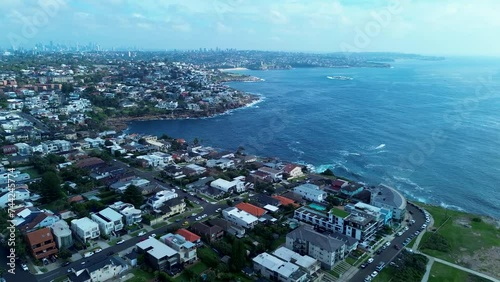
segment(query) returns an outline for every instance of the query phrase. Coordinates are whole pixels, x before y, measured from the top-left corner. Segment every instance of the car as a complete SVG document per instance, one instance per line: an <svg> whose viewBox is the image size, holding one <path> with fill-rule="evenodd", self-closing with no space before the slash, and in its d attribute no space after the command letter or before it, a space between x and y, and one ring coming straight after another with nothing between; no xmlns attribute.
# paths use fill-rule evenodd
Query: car
<svg viewBox="0 0 500 282"><path fill-rule="evenodd" d="M146 234L146 232L144 231L142 231L138 233L138 236L142 236Z"/></svg>
<svg viewBox="0 0 500 282"><path fill-rule="evenodd" d="M86 262L87 261L83 261L82 263L81 261L81 265L85 264Z"/></svg>
<svg viewBox="0 0 500 282"><path fill-rule="evenodd" d="M421 228L422 229L424 229L428 226L425 224L423 224Z"/></svg>
<svg viewBox="0 0 500 282"><path fill-rule="evenodd" d="M195 217L197 214L196 213L192 213L191 217Z"/></svg>
<svg viewBox="0 0 500 282"><path fill-rule="evenodd" d="M367 263L364 263L360 265L360 268L364 269L365 267L366 269Z"/></svg>
<svg viewBox="0 0 500 282"><path fill-rule="evenodd" d="M60 265L63 267L65 267L71 264L71 262L67 261L69 262L66 262Z"/></svg>
<svg viewBox="0 0 500 282"><path fill-rule="evenodd" d="M391 242L386 242L385 245L386 247L390 246Z"/></svg>
<svg viewBox="0 0 500 282"><path fill-rule="evenodd" d="M22 264L21 265L21 266L24 271L28 271L28 268L26 264L24 263Z"/></svg>
<svg viewBox="0 0 500 282"><path fill-rule="evenodd" d="M188 226L189 224L188 220L187 222L186 220L183 224L183 226Z"/></svg>
<svg viewBox="0 0 500 282"><path fill-rule="evenodd" d="M209 215L205 214L202 214L204 215L201 217L205 218Z"/></svg>
<svg viewBox="0 0 500 282"><path fill-rule="evenodd" d="M94 253L98 253L102 251L102 248L98 248L94 250Z"/></svg>
<svg viewBox="0 0 500 282"><path fill-rule="evenodd" d="M425 222L428 223L431 221L428 219L427 218Z"/></svg>
<svg viewBox="0 0 500 282"><path fill-rule="evenodd" d="M175 222L177 223L181 221L181 219L176 219Z"/></svg>
<svg viewBox="0 0 500 282"><path fill-rule="evenodd" d="M396 250L400 250L402 248L398 245L394 245L394 247Z"/></svg>
<svg viewBox="0 0 500 282"><path fill-rule="evenodd" d="M416 236L418 236L420 233L420 231L417 231L413 234Z"/></svg>
<svg viewBox="0 0 500 282"><path fill-rule="evenodd" d="M89 252L84 253L83 257L85 257L83 258L89 257L95 254L93 253L95 252L91 251Z"/></svg>
<svg viewBox="0 0 500 282"><path fill-rule="evenodd" d="M116 245L117 243L117 245L122 244L126 241L122 239L118 241L117 241Z"/></svg>
<svg viewBox="0 0 500 282"><path fill-rule="evenodd" d="M403 231L398 231L400 232L396 233L397 236L401 236L403 233Z"/></svg>
<svg viewBox="0 0 500 282"><path fill-rule="evenodd" d="M374 260L373 258L369 258L367 261L368 264L372 263Z"/></svg>
<svg viewBox="0 0 500 282"><path fill-rule="evenodd" d="M364 280L364 282L369 282L373 279L372 278L371 276L367 276Z"/></svg>
<svg viewBox="0 0 500 282"><path fill-rule="evenodd" d="M220 212L222 209L223 208L220 208L216 209L216 212Z"/></svg>
<svg viewBox="0 0 500 282"><path fill-rule="evenodd" d="M383 250L382 248L381 248L377 250L376 253L377 254L381 254Z"/></svg>
<svg viewBox="0 0 500 282"><path fill-rule="evenodd" d="M196 217L195 220L198 221L201 219L200 217Z"/></svg>
<svg viewBox="0 0 500 282"><path fill-rule="evenodd" d="M407 225L404 229L404 231L408 231L409 229L409 227Z"/></svg>
<svg viewBox="0 0 500 282"><path fill-rule="evenodd" d="M68 268L67 271L67 273L69 273L73 272L73 269L72 268Z"/></svg>
<svg viewBox="0 0 500 282"><path fill-rule="evenodd" d="M150 235L149 234L149 238L156 238L156 234L154 233Z"/></svg>
<svg viewBox="0 0 500 282"><path fill-rule="evenodd" d="M383 245L381 249L383 250L387 249L387 246L385 245Z"/></svg>
<svg viewBox="0 0 500 282"><path fill-rule="evenodd" d="M373 271L371 275L372 278L375 278L378 274L378 272L377 271Z"/></svg>
<svg viewBox="0 0 500 282"><path fill-rule="evenodd" d="M397 265L393 262L390 262L389 265L391 266L395 266Z"/></svg>

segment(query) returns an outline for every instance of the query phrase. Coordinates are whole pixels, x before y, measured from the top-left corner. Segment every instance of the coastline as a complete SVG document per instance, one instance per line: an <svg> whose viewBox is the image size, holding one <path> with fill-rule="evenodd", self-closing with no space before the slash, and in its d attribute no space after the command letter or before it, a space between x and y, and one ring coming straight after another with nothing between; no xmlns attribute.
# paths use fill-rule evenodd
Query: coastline
<svg viewBox="0 0 500 282"><path fill-rule="evenodd" d="M242 67L237 67L235 68L227 68L223 69L219 68L218 70L223 72L238 71L245 71L249 69Z"/></svg>
<svg viewBox="0 0 500 282"><path fill-rule="evenodd" d="M246 93L251 96L251 99L244 104L240 106L232 108L225 109L224 111L211 114L208 112L200 112L195 114L200 114L202 115L186 116L173 116L167 113L163 114L148 115L137 117L131 117L109 118L106 120L106 124L111 127L119 131L127 131L129 128L128 123L135 121L144 121L167 120L187 120L206 119L213 118L224 115L228 115L237 110L239 110L252 107L264 101L265 97L259 94L252 94Z"/></svg>

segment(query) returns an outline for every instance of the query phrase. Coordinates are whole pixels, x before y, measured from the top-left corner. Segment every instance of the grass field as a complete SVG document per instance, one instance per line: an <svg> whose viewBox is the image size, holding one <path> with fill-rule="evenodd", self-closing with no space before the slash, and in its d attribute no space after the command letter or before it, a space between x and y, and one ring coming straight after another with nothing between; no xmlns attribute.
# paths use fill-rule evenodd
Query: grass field
<svg viewBox="0 0 500 282"><path fill-rule="evenodd" d="M189 268L197 275L199 275L209 268L202 262L198 262L198 263L191 267ZM172 280L180 282L186 281L189 281L188 277L186 276L184 272Z"/></svg>
<svg viewBox="0 0 500 282"><path fill-rule="evenodd" d="M137 268L132 271L132 272L134 275L134 277L126 281L131 282L148 282L153 280L154 278L154 273L152 272L146 272L139 268Z"/></svg>
<svg viewBox="0 0 500 282"><path fill-rule="evenodd" d="M449 266L438 262L434 262L429 277L429 282L469 282L490 281L471 274L455 268Z"/></svg>
<svg viewBox="0 0 500 282"><path fill-rule="evenodd" d="M434 250L422 249L424 253L455 263L455 261L460 255L465 253L471 255L475 252L493 247L500 247L499 232L497 228L491 224L487 223L483 220L477 222L472 219L480 217L478 216L457 211L447 210L440 207L425 205L421 205L433 216L435 223L433 228L439 228L437 232L445 238L451 247L451 251L447 253ZM429 238L431 232L426 232L423 237L420 244Z"/></svg>

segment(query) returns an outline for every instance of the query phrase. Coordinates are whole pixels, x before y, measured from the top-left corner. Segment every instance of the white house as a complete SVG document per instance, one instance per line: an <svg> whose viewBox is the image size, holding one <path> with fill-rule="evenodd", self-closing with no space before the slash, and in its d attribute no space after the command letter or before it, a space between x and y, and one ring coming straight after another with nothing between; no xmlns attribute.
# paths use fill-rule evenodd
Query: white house
<svg viewBox="0 0 500 282"><path fill-rule="evenodd" d="M322 202L326 199L327 195L327 193L323 190L319 188L319 186L312 184L307 183L298 186L293 189L293 193L294 192L300 195L305 199L307 200L321 203Z"/></svg>
<svg viewBox="0 0 500 282"><path fill-rule="evenodd" d="M91 219L96 222L99 226L101 234L108 235L121 230L124 226L122 219L123 215L112 209L108 207L96 213L91 214Z"/></svg>
<svg viewBox="0 0 500 282"><path fill-rule="evenodd" d="M254 270L264 277L269 279L273 279L273 281L288 282L302 282L309 281L308 274L304 271L297 265L280 259L267 253L262 253L257 256L253 258L253 262Z"/></svg>
<svg viewBox="0 0 500 282"><path fill-rule="evenodd" d="M163 191L157 192L154 196L150 197L147 202L147 205L151 207L152 209L157 210L167 201L171 199L179 197L178 196L178 194L174 191L165 190Z"/></svg>
<svg viewBox="0 0 500 282"><path fill-rule="evenodd" d="M133 225L134 224L142 221L142 212L140 209L136 209L132 204L120 202L116 202L112 205L110 205L110 207L123 215L125 219L125 224L129 225Z"/></svg>
<svg viewBox="0 0 500 282"><path fill-rule="evenodd" d="M10 200L23 201L24 201L30 198L30 191L24 188L17 188L12 192L8 191L1 194L0 195L0 206L1 208L5 208L9 204Z"/></svg>
<svg viewBox="0 0 500 282"><path fill-rule="evenodd" d="M252 228L258 223L258 218L244 211L238 209L234 207L228 207L222 211L223 216L225 219L238 226L251 229Z"/></svg>
<svg viewBox="0 0 500 282"><path fill-rule="evenodd" d="M97 223L86 217L84 217L79 219L75 219L71 221L71 228L75 235L85 243L89 240L98 238L100 235L99 225Z"/></svg>

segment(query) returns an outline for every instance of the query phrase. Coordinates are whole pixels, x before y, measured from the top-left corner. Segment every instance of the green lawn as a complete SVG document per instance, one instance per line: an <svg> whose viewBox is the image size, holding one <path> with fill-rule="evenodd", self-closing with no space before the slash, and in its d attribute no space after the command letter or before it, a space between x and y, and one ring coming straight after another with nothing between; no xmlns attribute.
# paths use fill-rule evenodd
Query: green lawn
<svg viewBox="0 0 500 282"><path fill-rule="evenodd" d="M199 275L208 269L208 266L206 265L202 262L198 262L198 263L191 267L189 268L197 275ZM186 276L184 272L172 280L180 282L187 281L188 281L188 277Z"/></svg>
<svg viewBox="0 0 500 282"><path fill-rule="evenodd" d="M436 250L422 249L424 253L455 263L455 260L462 254L467 254L471 255L475 252L481 251L482 248L489 249L495 246L500 247L500 240L498 240L498 230L493 226L483 221L479 222L472 221L473 218L478 218L479 216L469 214L457 211L447 210L440 207L425 205L421 204L433 217L435 221L434 228L441 227L437 232L444 237L451 246L451 252L445 253ZM430 236L430 232L426 232L421 241L420 246Z"/></svg>
<svg viewBox="0 0 500 282"><path fill-rule="evenodd" d="M154 273L152 272L146 272L139 268L135 268L132 272L134 275L134 277L126 281L131 282L148 282L153 280L154 278Z"/></svg>
<svg viewBox="0 0 500 282"><path fill-rule="evenodd" d="M25 173L28 173L32 179L37 178L41 176L36 169L32 168L30 168L22 171Z"/></svg>
<svg viewBox="0 0 500 282"><path fill-rule="evenodd" d="M452 267L434 261L429 277L429 282L452 282L467 281L468 273Z"/></svg>
<svg viewBox="0 0 500 282"><path fill-rule="evenodd" d="M395 270L391 267L385 267L372 281L375 282L387 282L391 280L393 275L392 276L392 272Z"/></svg>
<svg viewBox="0 0 500 282"><path fill-rule="evenodd" d="M348 256L345 260L345 261L351 265L352 265L354 266L357 260L354 258Z"/></svg>
<svg viewBox="0 0 500 282"><path fill-rule="evenodd" d="M208 201L209 202L216 202L218 201L212 198L207 196L200 193L197 194L197 195L202 198Z"/></svg>

